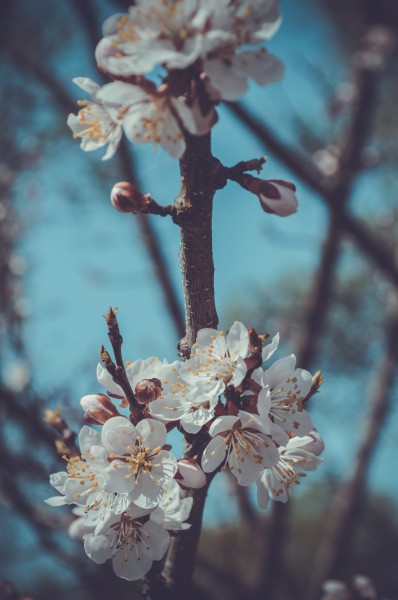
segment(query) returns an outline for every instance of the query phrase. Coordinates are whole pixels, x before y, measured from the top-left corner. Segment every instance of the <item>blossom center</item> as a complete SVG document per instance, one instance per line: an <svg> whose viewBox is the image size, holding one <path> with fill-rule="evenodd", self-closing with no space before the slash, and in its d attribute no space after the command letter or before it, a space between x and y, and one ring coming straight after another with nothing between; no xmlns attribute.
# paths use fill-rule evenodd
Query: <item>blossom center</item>
<svg viewBox="0 0 398 600"><path fill-rule="evenodd" d="M306 473L295 469L294 464L298 463L301 458L294 457L290 457L288 461L287 459L280 455L280 459L277 465L272 468L273 473L277 481L281 484L282 488L278 489L272 489L275 496L279 496L283 493L284 489L283 488L287 491L292 484L300 484L300 478L305 477Z"/></svg>
<svg viewBox="0 0 398 600"><path fill-rule="evenodd" d="M139 553L136 545L140 542L144 543L149 550L147 543L149 536L143 529L143 524L139 521L135 520L126 513L123 513L119 522L111 525L107 535L116 534L111 543L111 548L114 555L117 552L121 551L121 565L128 562L128 553L134 549L139 560Z"/></svg>
<svg viewBox="0 0 398 600"><path fill-rule="evenodd" d="M233 452L236 458L236 462L242 463L242 467L246 459L248 459L258 465L261 465L263 461L263 457L260 453L260 449L263 447L269 448L270 444L266 437L259 433L245 429L237 429L229 431L226 437L226 445L228 446L227 457L227 463L229 462L230 456ZM242 473L241 467L237 465L236 469L238 473ZM234 466L230 464L229 469L234 471Z"/></svg>
<svg viewBox="0 0 398 600"><path fill-rule="evenodd" d="M93 104L86 100L79 100L77 105L84 106L79 112L78 115L80 122L85 128L81 131L73 133L73 139L82 138L86 136L91 140L101 143L106 142L107 138L106 132L103 130L104 121L99 114L95 114L93 110Z"/></svg>
<svg viewBox="0 0 398 600"><path fill-rule="evenodd" d="M146 475L151 475L152 467L160 467L162 464L153 462L160 453L162 449L160 446L152 449L144 445L141 436L137 436L134 446L128 444L126 453L120 456L114 454L110 454L107 459L111 460L118 459L128 464L128 470L131 472L125 475L126 479L130 479L133 474L137 481L141 474Z"/></svg>

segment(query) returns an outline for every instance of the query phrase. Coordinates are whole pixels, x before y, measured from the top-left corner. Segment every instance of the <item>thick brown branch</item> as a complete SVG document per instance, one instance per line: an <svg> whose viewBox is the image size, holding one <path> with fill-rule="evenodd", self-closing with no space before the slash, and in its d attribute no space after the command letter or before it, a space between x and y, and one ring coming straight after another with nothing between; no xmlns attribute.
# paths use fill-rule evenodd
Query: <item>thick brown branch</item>
<svg viewBox="0 0 398 600"><path fill-rule="evenodd" d="M217 328L218 320L214 297L214 269L212 249L212 210L214 193L217 186L216 179L220 169L220 163L212 156L210 148L210 134L201 137L187 136L187 149L180 162L181 178L181 186L180 193L175 203L176 211L175 220L181 228L180 264L182 273L186 319L186 328L185 337L179 342L179 350L182 357L188 357L199 329L207 327Z"/></svg>
<svg viewBox="0 0 398 600"><path fill-rule="evenodd" d="M179 344L180 355L185 358L189 357L193 343L199 330L207 327L216 328L218 323L214 294L214 269L212 249L212 206L214 193L220 186L221 164L211 155L210 142L210 135L195 137L186 135L187 149L180 162L181 178L181 189L175 203L176 212L175 221L180 227L181 233L180 260L183 283L186 314L186 334ZM208 475L206 486L200 489L187 491L185 495L193 497L193 505L189 519L191 525L190 529L180 532L172 539L162 574L151 575L145 583L144 597L153 600L172 598L176 600L184 600L189 597L192 590L192 579L201 529L204 505L212 475ZM186 445L184 458L196 457L200 458L209 438L207 432L193 436L186 435Z"/></svg>
<svg viewBox="0 0 398 600"><path fill-rule="evenodd" d="M214 472L207 476L207 484L203 487L199 489L190 489L185 492L185 497L193 497L193 504L189 518L191 525L190 529L180 532L172 539L163 571L162 577L173 600L184 600L189 597L192 586L192 578L196 563L197 550L202 526L202 519L205 502L210 484L214 476ZM184 454L184 458L192 458L202 454L204 448L209 441L209 437L207 433L190 436L191 440L187 441Z"/></svg>

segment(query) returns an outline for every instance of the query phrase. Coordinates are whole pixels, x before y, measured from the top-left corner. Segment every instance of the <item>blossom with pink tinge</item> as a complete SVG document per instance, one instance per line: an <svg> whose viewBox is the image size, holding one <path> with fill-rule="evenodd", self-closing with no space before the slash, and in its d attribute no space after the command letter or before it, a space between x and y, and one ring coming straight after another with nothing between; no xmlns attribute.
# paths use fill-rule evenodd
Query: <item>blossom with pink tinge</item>
<svg viewBox="0 0 398 600"><path fill-rule="evenodd" d="M92 394L91 395L87 395L81 398L80 403L84 411L84 417L87 422L94 424L103 424L110 418L121 415L112 402L105 394Z"/></svg>

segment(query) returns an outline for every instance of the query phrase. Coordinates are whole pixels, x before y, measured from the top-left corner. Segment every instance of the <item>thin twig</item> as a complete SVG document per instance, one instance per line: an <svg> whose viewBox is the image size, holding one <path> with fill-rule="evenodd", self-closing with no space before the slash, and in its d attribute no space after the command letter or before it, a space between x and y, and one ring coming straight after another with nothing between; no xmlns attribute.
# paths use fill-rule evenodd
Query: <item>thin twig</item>
<svg viewBox="0 0 398 600"><path fill-rule="evenodd" d="M398 289L398 271L393 256L382 240L378 238L354 217L334 203L334 194L331 186L315 166L296 151L282 142L268 126L248 112L242 104L233 104L227 104L228 108L242 121L256 138L269 149L272 154L290 168L292 172L317 193L326 203L332 212L337 212L342 230L348 235L357 246L381 271Z"/></svg>

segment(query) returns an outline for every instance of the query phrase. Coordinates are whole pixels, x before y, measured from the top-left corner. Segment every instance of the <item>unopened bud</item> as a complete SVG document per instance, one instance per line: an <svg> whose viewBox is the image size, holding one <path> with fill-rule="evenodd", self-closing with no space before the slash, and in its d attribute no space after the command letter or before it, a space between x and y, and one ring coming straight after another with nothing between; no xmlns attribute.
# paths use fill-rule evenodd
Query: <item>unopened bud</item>
<svg viewBox="0 0 398 600"><path fill-rule="evenodd" d="M155 400L160 396L162 389L160 380L156 378L150 379L144 379L140 381L137 385L135 389L135 396L137 401L142 404L147 404Z"/></svg>
<svg viewBox="0 0 398 600"><path fill-rule="evenodd" d="M265 212L285 217L297 212L298 202L295 192L296 188L294 184L290 182L282 180L264 180L246 174L239 182L244 188L258 196L261 206Z"/></svg>
<svg viewBox="0 0 398 600"><path fill-rule="evenodd" d="M108 397L103 394L87 395L81 398L80 403L84 411L84 419L88 422L94 424L103 424L112 417L121 416L117 409Z"/></svg>
<svg viewBox="0 0 398 600"><path fill-rule="evenodd" d="M45 408L44 413L44 417L43 417L45 422L55 428L59 427L63 425L63 420L61 416L61 409L62 408L58 407L55 409Z"/></svg>
<svg viewBox="0 0 398 600"><path fill-rule="evenodd" d="M143 195L135 186L128 182L118 182L113 186L110 197L113 207L118 211L124 213L133 213L140 212L144 213L148 212L149 205L152 203L148 195Z"/></svg>
<svg viewBox="0 0 398 600"><path fill-rule="evenodd" d="M70 448L66 445L64 441L57 438L54 442L57 454L61 456L65 455L68 456L71 454Z"/></svg>
<svg viewBox="0 0 398 600"><path fill-rule="evenodd" d="M288 216L297 212L298 201L295 193L296 187L292 183L280 180L270 180L263 183L267 185L262 186L263 189L258 193L260 203L264 211L270 213L283 217Z"/></svg>
<svg viewBox="0 0 398 600"><path fill-rule="evenodd" d="M306 402L311 398L318 392L320 387L323 383L324 379L322 375L322 371L317 371L312 377L312 383L311 388L308 394L305 399Z"/></svg>
<svg viewBox="0 0 398 600"><path fill-rule="evenodd" d="M253 327L249 327L248 329L249 339L249 352L252 354L257 355L261 355L262 351L262 342L259 335L258 335L256 331Z"/></svg>
<svg viewBox="0 0 398 600"><path fill-rule="evenodd" d="M177 481L185 487L196 489L203 487L206 483L206 475L198 464L194 459L183 459L178 461L178 472L180 476Z"/></svg>
<svg viewBox="0 0 398 600"><path fill-rule="evenodd" d="M319 370L313 375L312 380L312 387L315 388L315 391L318 391L320 387L323 383L324 382L324 378L322 375L322 371Z"/></svg>

